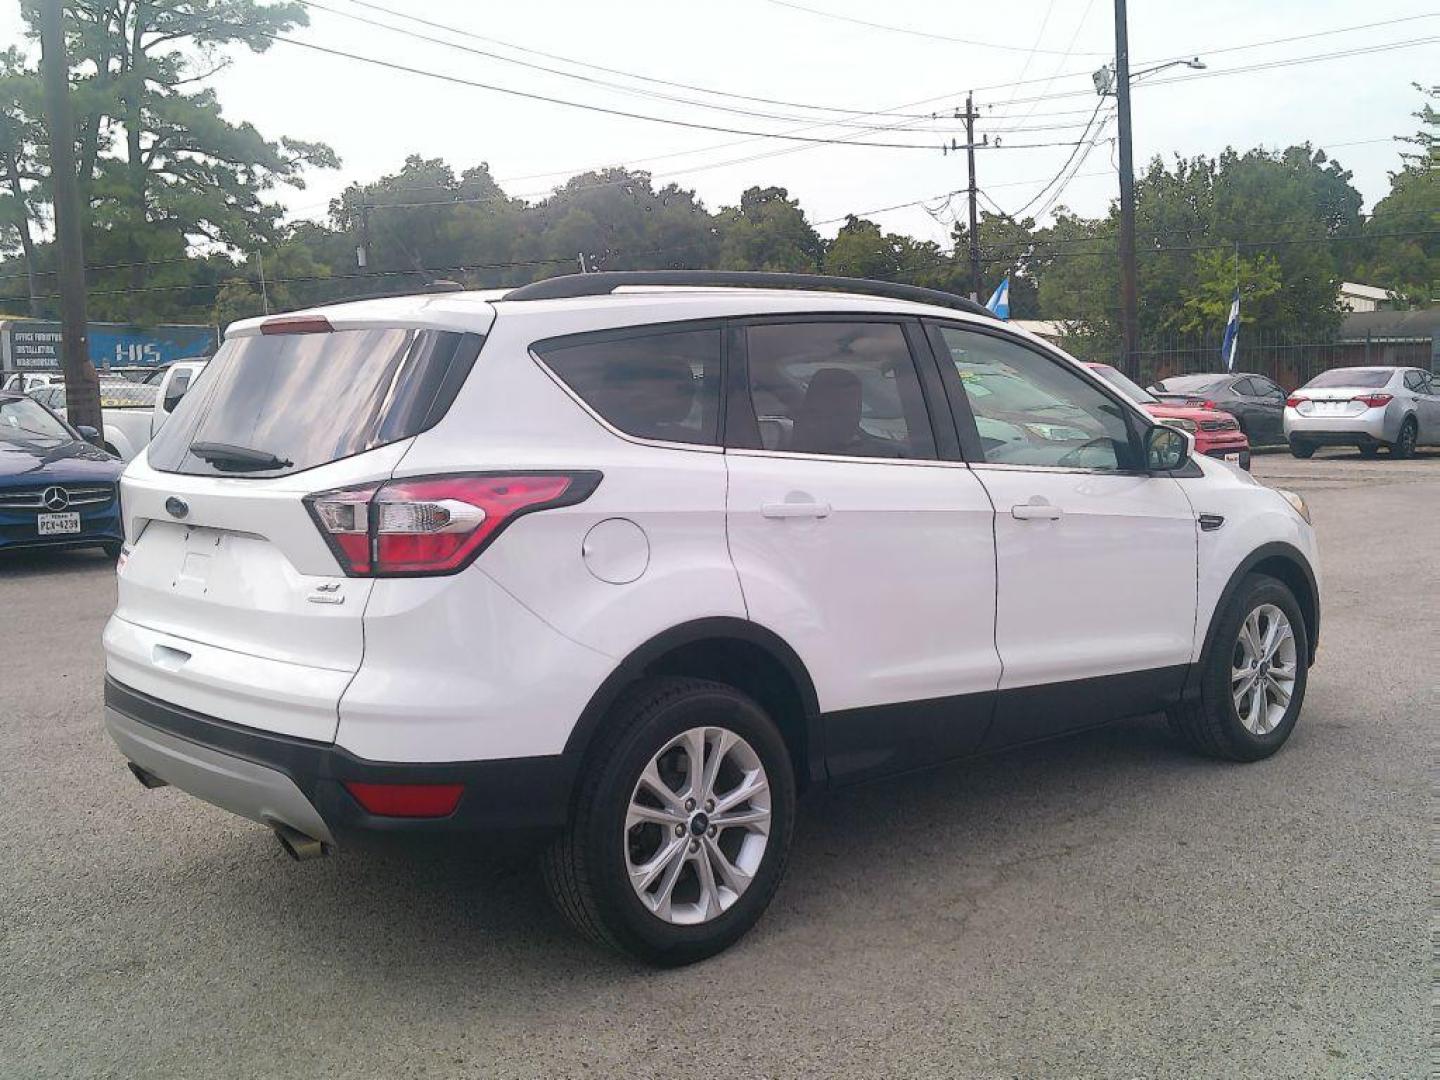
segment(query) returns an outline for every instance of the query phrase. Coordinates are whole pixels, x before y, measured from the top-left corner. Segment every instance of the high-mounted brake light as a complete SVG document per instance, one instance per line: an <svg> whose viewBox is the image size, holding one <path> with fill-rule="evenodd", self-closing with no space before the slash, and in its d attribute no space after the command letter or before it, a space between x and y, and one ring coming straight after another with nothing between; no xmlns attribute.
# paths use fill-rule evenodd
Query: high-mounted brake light
<svg viewBox="0 0 1440 1080"><path fill-rule="evenodd" d="M348 576L416 576L454 573L470 563L511 521L527 513L580 503L597 487L601 474L587 471L460 475L421 477L319 493L304 499L312 517Z"/></svg>
<svg viewBox="0 0 1440 1080"><path fill-rule="evenodd" d="M300 316L298 317L284 317L268 320L261 324L260 331L262 335L306 334L333 332L333 327L325 317Z"/></svg>
<svg viewBox="0 0 1440 1080"><path fill-rule="evenodd" d="M1386 405L1393 400L1393 395L1388 393L1377 393L1368 395L1358 396L1354 400L1372 408Z"/></svg>

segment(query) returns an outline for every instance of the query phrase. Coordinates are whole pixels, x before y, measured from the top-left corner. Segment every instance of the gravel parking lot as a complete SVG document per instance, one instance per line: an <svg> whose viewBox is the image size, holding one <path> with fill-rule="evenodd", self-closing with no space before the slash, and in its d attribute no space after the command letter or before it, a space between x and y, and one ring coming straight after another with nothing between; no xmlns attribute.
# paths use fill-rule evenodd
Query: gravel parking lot
<svg viewBox="0 0 1440 1080"><path fill-rule="evenodd" d="M1304 492L1314 512L1324 555L1324 627L1306 709L1286 751L1257 766L1221 766L1183 753L1158 718L1140 719L1045 746L811 800L802 806L791 870L769 915L736 949L700 967L665 973L641 968L578 943L551 912L527 864L469 849L290 863L268 832L169 790L143 791L100 730L101 628L115 600L111 567L96 553L0 559L0 1017L0 1076L164 1077L757 1076L972 1077L1417 1077L1428 1071L1430 776L1440 684L1431 651L1440 629L1434 566L1440 527L1440 453L1402 463L1327 452L1309 461L1257 455L1257 476Z"/></svg>

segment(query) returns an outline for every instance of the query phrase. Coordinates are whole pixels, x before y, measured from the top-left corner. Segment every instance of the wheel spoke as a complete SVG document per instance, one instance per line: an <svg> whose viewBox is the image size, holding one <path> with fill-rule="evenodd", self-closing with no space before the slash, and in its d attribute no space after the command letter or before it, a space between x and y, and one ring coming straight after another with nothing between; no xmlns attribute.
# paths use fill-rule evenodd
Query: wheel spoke
<svg viewBox="0 0 1440 1080"><path fill-rule="evenodd" d="M1237 684L1249 679L1253 674L1253 668L1246 666L1232 669L1232 677L1231 675L1232 688Z"/></svg>
<svg viewBox="0 0 1440 1080"><path fill-rule="evenodd" d="M1276 695L1280 704L1288 706L1291 698L1291 692L1281 681L1272 675L1268 680L1270 687Z"/></svg>
<svg viewBox="0 0 1440 1080"><path fill-rule="evenodd" d="M676 814L683 814L683 807L678 794L666 784L660 776L658 770L658 758L650 762L640 776L637 787L643 787L661 800L667 809Z"/></svg>
<svg viewBox="0 0 1440 1080"><path fill-rule="evenodd" d="M1264 707L1266 703L1264 694L1260 685L1254 685L1252 691L1246 725L1251 731L1257 734L1262 734Z"/></svg>
<svg viewBox="0 0 1440 1080"><path fill-rule="evenodd" d="M672 839L648 861L640 866L631 868L630 873L631 880L637 892L645 894L653 883L674 864L682 861L686 841L684 837Z"/></svg>
<svg viewBox="0 0 1440 1080"><path fill-rule="evenodd" d="M733 864L715 842L706 837L705 845L708 856L719 870L721 879L727 887L737 894L743 893L751 881L751 876Z"/></svg>
<svg viewBox="0 0 1440 1080"><path fill-rule="evenodd" d="M771 814L768 809L753 808L748 810L742 810L712 815L710 819L711 824L721 829L746 826L758 826L751 830L768 834L768 826Z"/></svg>
<svg viewBox="0 0 1440 1080"><path fill-rule="evenodd" d="M668 920L671 918L673 892L687 861L684 851L686 841L680 840L678 849L678 853L669 863L655 895L655 913Z"/></svg>
<svg viewBox="0 0 1440 1080"><path fill-rule="evenodd" d="M706 906L704 918L709 919L719 914L722 909L722 902L711 858L711 849L708 844L702 846L700 851L693 857L695 862L700 883L701 894Z"/></svg>
<svg viewBox="0 0 1440 1080"><path fill-rule="evenodd" d="M1247 617L1242 627L1241 634L1241 641L1246 651L1248 660L1258 660L1261 655L1259 644L1258 611L1252 611Z"/></svg>
<svg viewBox="0 0 1440 1080"><path fill-rule="evenodd" d="M761 771L757 770L746 774L738 786L717 799L713 814L720 815L768 790L768 783Z"/></svg>
<svg viewBox="0 0 1440 1080"><path fill-rule="evenodd" d="M686 754L688 763L685 797L700 799L703 786L702 780L705 763L705 729L695 728L685 733L681 744Z"/></svg>
<svg viewBox="0 0 1440 1080"><path fill-rule="evenodd" d="M1264 659L1271 660L1287 639L1293 636L1293 631L1287 621L1282 621L1277 619L1271 623L1271 633L1268 639Z"/></svg>
<svg viewBox="0 0 1440 1080"><path fill-rule="evenodd" d="M714 741L709 758L705 765L701 790L703 798L713 798L715 793L715 783L723 761L737 741L736 737L729 731L720 729Z"/></svg>
<svg viewBox="0 0 1440 1080"><path fill-rule="evenodd" d="M668 827L685 824L686 819L684 814L665 808L661 808L635 802L629 808L626 826L627 831L637 825L647 823L653 823Z"/></svg>

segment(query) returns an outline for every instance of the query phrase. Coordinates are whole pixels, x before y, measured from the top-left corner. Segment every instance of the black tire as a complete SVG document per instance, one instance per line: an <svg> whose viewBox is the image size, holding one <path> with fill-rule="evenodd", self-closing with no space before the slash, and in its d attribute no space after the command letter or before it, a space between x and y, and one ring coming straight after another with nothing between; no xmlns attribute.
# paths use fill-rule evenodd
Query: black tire
<svg viewBox="0 0 1440 1080"><path fill-rule="evenodd" d="M1242 762L1256 761L1271 756L1287 741L1302 709L1308 677L1309 642L1307 628L1293 594L1283 582L1263 574L1248 574L1229 602L1216 616L1214 637L1208 655L1202 659L1198 695L1169 711L1170 726L1196 751L1209 757ZM1289 704L1281 721L1269 732L1260 736L1248 730L1240 719L1231 692L1231 667L1241 626L1250 613L1263 604L1273 604L1285 614L1294 632L1296 649L1296 674Z"/></svg>
<svg viewBox="0 0 1440 1080"><path fill-rule="evenodd" d="M693 678L665 677L642 680L624 694L612 709L601 747L590 754L579 778L575 804L568 827L544 855L541 868L556 908L588 939L658 966L678 966L705 959L729 947L754 925L766 909L785 871L792 834L796 793L793 769L785 743L772 721L752 699L728 685ZM719 916L695 925L677 925L663 920L642 903L627 877L624 821L640 773L667 742L688 729L701 725L723 727L742 737L758 755L769 783L771 819L766 849L748 887Z"/></svg>
<svg viewBox="0 0 1440 1080"><path fill-rule="evenodd" d="M118 560L122 550L122 544L118 542L110 542L102 545L102 550L107 557L112 560Z"/></svg>
<svg viewBox="0 0 1440 1080"><path fill-rule="evenodd" d="M1410 458L1414 455L1418 434L1418 426L1413 416L1405 419L1402 424L1396 441L1390 445L1390 457L1402 460Z"/></svg>
<svg viewBox="0 0 1440 1080"><path fill-rule="evenodd" d="M1380 449L1379 445L1373 444L1360 444L1358 449L1361 456L1368 459L1377 457Z"/></svg>
<svg viewBox="0 0 1440 1080"><path fill-rule="evenodd" d="M1292 455L1297 458L1302 459L1307 459L1312 458L1317 448L1312 444L1307 443L1292 439L1289 444Z"/></svg>

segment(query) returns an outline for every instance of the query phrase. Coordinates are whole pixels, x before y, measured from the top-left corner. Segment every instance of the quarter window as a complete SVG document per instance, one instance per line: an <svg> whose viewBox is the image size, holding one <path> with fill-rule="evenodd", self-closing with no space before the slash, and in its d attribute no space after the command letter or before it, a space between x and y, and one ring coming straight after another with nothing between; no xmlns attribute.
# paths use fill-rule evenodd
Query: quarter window
<svg viewBox="0 0 1440 1080"><path fill-rule="evenodd" d="M750 399L759 425L761 446L769 450L863 458L934 459L937 455L917 371L903 330L899 324L850 321L761 324L746 328Z"/></svg>
<svg viewBox="0 0 1440 1080"><path fill-rule="evenodd" d="M582 400L612 426L634 437L684 443L711 444L717 443L721 369L721 335L718 329L659 331L638 336L538 345L534 352Z"/></svg>
<svg viewBox="0 0 1440 1080"><path fill-rule="evenodd" d="M1062 363L1021 344L982 333L945 327L939 333L966 395L987 463L1083 469L1117 470L1131 466L1130 434L1123 406Z"/></svg>

